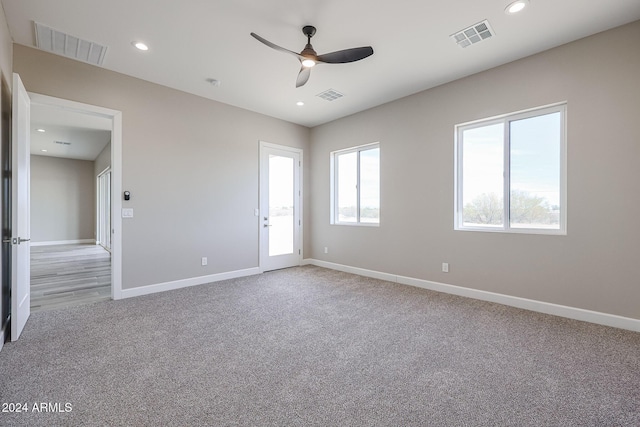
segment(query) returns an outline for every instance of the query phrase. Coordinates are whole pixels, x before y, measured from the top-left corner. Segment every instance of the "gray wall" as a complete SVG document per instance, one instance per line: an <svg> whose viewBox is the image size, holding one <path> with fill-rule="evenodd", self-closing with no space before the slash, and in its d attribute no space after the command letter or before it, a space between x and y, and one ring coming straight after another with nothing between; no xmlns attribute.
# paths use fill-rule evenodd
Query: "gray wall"
<svg viewBox="0 0 640 427"><path fill-rule="evenodd" d="M111 143L108 143L95 160L94 174L96 178L102 171L111 166Z"/></svg>
<svg viewBox="0 0 640 427"><path fill-rule="evenodd" d="M95 202L96 182L94 174L94 162L90 161L31 155L31 239L34 243L59 241L95 239Z"/></svg>
<svg viewBox="0 0 640 427"><path fill-rule="evenodd" d="M640 48L640 21L429 90L313 129L311 134L312 184L310 193L312 210L311 247L308 257L347 265L640 319L640 297L638 252L640 199L637 186L640 181ZM454 231L454 124L567 100L568 106L568 236L552 236ZM329 225L329 151L380 140L381 154L381 224L379 228ZM450 263L450 273L441 273L441 262ZM329 247L329 254L322 253L325 246Z"/></svg>
<svg viewBox="0 0 640 427"><path fill-rule="evenodd" d="M123 203L123 208L134 208L134 218L123 220L122 248L123 270L122 287L125 289L258 266L259 217L254 216L254 209L258 207L258 182L259 140L301 148L308 154L309 129L134 78L23 46L14 45L14 70L20 74L28 91L122 111L123 190L131 191L131 200ZM208 266L202 267L199 259L204 256L208 257ZM305 167L305 183L309 183L308 174L309 167ZM309 217L305 214L304 223L309 224Z"/></svg>
<svg viewBox="0 0 640 427"><path fill-rule="evenodd" d="M9 31L4 12L0 4L0 69L2 76L7 82L10 88L12 85L12 67L13 61L12 57L13 51L13 42Z"/></svg>
<svg viewBox="0 0 640 427"><path fill-rule="evenodd" d="M309 130L305 128L21 46L14 45L14 66L30 91L123 111L123 188L132 192L132 200L123 206L135 208L135 218L123 221L123 289L258 266L258 220L252 214L258 203L258 140L305 148L305 253L306 257L640 319L637 248L640 226L635 214L640 208L636 187L640 176L636 163L640 155L640 86L636 77L640 74L640 23L637 22L479 74ZM568 104L568 236L522 235L453 231L453 134L454 124L566 100ZM329 151L375 141L381 141L382 225L378 228L329 226ZM450 262L450 274L440 273L440 262ZM199 266L200 256L209 256L208 267ZM331 248L325 256L322 247Z"/></svg>

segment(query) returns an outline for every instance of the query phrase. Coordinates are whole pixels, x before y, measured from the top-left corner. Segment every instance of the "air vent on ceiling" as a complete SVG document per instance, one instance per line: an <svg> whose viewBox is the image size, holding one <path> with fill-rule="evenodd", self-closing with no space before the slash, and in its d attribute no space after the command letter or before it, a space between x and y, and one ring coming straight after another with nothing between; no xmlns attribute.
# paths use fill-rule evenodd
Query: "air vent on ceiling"
<svg viewBox="0 0 640 427"><path fill-rule="evenodd" d="M72 144L70 142L62 141L55 141L53 142L60 145L69 146Z"/></svg>
<svg viewBox="0 0 640 427"><path fill-rule="evenodd" d="M36 47L63 56L96 65L102 65L107 49L105 46L70 35L36 22L34 22L35 26L36 40Z"/></svg>
<svg viewBox="0 0 640 427"><path fill-rule="evenodd" d="M465 48L471 45L492 37L494 33L490 26L488 21L485 20L462 30L461 30L450 36L460 47Z"/></svg>
<svg viewBox="0 0 640 427"><path fill-rule="evenodd" d="M332 89L328 89L328 90L316 95L317 96L328 101L332 101L342 97L344 96L343 94L339 92Z"/></svg>

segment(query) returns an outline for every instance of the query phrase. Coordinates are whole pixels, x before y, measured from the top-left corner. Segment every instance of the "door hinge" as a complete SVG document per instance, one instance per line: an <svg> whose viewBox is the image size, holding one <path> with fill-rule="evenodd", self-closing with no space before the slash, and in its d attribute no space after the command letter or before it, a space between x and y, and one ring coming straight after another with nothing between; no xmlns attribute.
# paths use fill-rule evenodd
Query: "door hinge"
<svg viewBox="0 0 640 427"><path fill-rule="evenodd" d="M301 250L299 248L299 256L301 254Z"/></svg>

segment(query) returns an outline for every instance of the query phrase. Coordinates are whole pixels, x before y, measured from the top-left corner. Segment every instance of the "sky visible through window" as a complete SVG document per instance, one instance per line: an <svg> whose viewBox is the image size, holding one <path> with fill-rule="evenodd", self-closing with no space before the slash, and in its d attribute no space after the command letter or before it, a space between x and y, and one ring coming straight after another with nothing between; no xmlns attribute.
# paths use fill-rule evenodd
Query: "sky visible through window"
<svg viewBox="0 0 640 427"><path fill-rule="evenodd" d="M511 189L524 191L543 197L552 206L558 206L560 202L560 113L554 113L511 122ZM504 122L463 131L463 163L464 177L463 200L465 204L484 194L490 193L503 194L504 147Z"/></svg>
<svg viewBox="0 0 640 427"><path fill-rule="evenodd" d="M379 148L361 151L361 180L360 185L361 209L366 208L379 209L380 205L379 189L380 187L379 160Z"/></svg>
<svg viewBox="0 0 640 427"><path fill-rule="evenodd" d="M545 198L551 206L560 206L560 119L560 112L511 122L511 189L525 191Z"/></svg>
<svg viewBox="0 0 640 427"><path fill-rule="evenodd" d="M379 147L337 155L338 166L338 209L340 222L357 222L358 176L358 154L360 166L360 186L359 190L360 204L360 222L367 223L378 223L380 207L380 150Z"/></svg>

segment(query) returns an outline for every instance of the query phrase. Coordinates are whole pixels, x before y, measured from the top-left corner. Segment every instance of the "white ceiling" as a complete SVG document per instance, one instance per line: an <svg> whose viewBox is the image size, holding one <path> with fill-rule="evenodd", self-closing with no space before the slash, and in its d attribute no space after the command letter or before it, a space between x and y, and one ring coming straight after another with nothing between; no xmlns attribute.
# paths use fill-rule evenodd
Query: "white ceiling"
<svg viewBox="0 0 640 427"><path fill-rule="evenodd" d="M51 106L32 103L31 108L31 147L30 151L32 155L38 155L94 161L111 139L111 131L112 123L110 119L94 115L75 112ZM46 132L38 131L39 128Z"/></svg>
<svg viewBox="0 0 640 427"><path fill-rule="evenodd" d="M55 0L2 0L12 36L16 43L35 47L34 20L77 37L108 46L102 67L115 71L239 107L307 126L314 126L599 32L640 19L640 0L530 0L530 6L519 15L508 16L503 10L510 0L349 0L214 0ZM372 45L375 55L355 63L332 65L323 64L314 68L306 85L296 90L295 83L300 64L294 57L272 50L249 35L253 32L289 50L301 51L306 42L300 27L313 24L318 30L311 43L320 54L347 48ZM465 49L456 46L449 35L487 18L495 33L494 37ZM315 96L330 88L343 93L344 97L330 103ZM148 52L137 51L130 43L135 40L143 41L151 47ZM206 83L207 77L221 80L219 88ZM296 107L296 101L305 101L304 107Z"/></svg>

